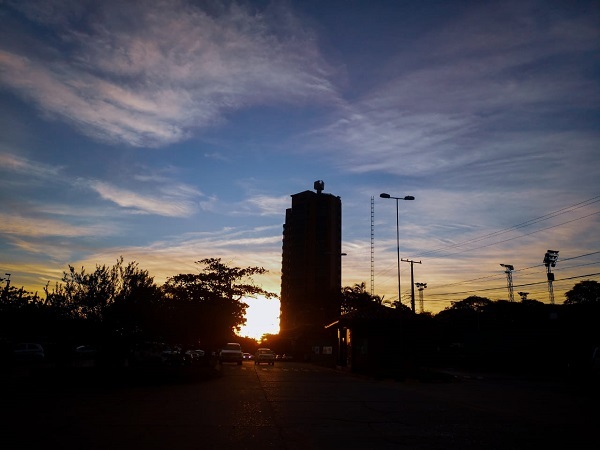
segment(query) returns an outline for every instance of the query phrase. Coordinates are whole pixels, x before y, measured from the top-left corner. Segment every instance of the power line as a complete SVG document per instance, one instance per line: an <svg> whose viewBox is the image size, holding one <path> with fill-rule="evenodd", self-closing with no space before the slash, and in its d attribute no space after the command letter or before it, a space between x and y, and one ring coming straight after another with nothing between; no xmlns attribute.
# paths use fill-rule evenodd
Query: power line
<svg viewBox="0 0 600 450"><path fill-rule="evenodd" d="M455 282L441 285L430 286L431 289L437 289L446 287L450 287L456 285L464 284L487 279L500 278L501 275L495 274L472 279L460 281ZM562 262L570 260L578 259L584 257L594 255L600 253L600 251L596 251L584 254L567 258L560 258L558 261ZM536 264L538 265L531 266L524 268L513 270L516 272L521 272L540 267L544 267L544 264ZM554 270L556 271L565 270L570 268L594 264L595 263L586 264L575 266L561 267Z"/></svg>
<svg viewBox="0 0 600 450"><path fill-rule="evenodd" d="M504 287L492 287L488 288L483 288L465 291L453 292L447 293L443 293L433 294L436 296L443 296L464 294L469 293L491 291L504 290ZM567 281L569 280L588 277L600 275L600 271L596 273L588 274L569 277L563 278L559 280L554 280L557 282ZM540 281L542 282L524 283L525 284L514 285L514 287L519 287L530 286L535 285L546 284L546 281Z"/></svg>
<svg viewBox="0 0 600 450"><path fill-rule="evenodd" d="M445 257L452 256L458 254L467 252L492 246L507 242L521 238L544 231L551 229L589 217L595 215L600 214L600 210L582 217L574 219L555 225L544 228L514 237L510 238L484 245L467 249L444 255L442 256Z"/></svg>
<svg viewBox="0 0 600 450"><path fill-rule="evenodd" d="M479 249L497 245L544 231L555 228L587 218L595 215L600 214L600 211L596 211L589 214L540 229L532 231L528 233L479 246L464 249L448 254L435 256L435 254L447 250L454 249L486 240L544 221L594 204L600 202L600 195L560 209L533 219L528 220L519 224L475 238L445 246L432 250L423 253L422 256L431 255L435 258L446 257ZM436 286L430 286L430 289L436 289L488 279L498 278L500 275L491 275L469 280L452 283ZM595 251L589 253L568 258L560 258L561 262L584 257L600 253L600 251ZM389 276L382 282L378 280L379 290L385 289L391 281L391 276ZM380 271L375 275L379 277L387 275L392 269L391 267ZM517 273L544 266L541 264L517 270ZM556 270L564 270L571 267L562 267ZM436 294L439 295L452 295L452 292L447 294ZM464 292L478 292L476 290Z"/></svg>
<svg viewBox="0 0 600 450"><path fill-rule="evenodd" d="M552 218L590 205L595 203L600 202L600 195L592 198L533 219L521 223L507 228L503 229L478 237L464 241L441 247L423 253L420 257L433 255L442 251L474 243L497 236ZM599 214L600 212L596 212L591 214L547 228L538 231L545 230L566 224L574 221L583 219L595 214ZM464 251L468 251L480 248L484 248L485 246L470 249ZM499 243L506 242L507 240L496 242ZM534 233L530 233L522 236L526 236ZM461 252L452 253L452 254L461 253ZM519 237L508 239L511 240ZM489 245L495 245L495 243Z"/></svg>

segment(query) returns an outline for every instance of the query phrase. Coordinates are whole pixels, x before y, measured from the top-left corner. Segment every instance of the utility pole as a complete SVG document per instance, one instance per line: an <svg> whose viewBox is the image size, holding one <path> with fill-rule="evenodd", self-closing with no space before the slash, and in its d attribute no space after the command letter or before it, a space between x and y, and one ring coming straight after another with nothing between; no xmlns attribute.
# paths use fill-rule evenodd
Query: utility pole
<svg viewBox="0 0 600 450"><path fill-rule="evenodd" d="M411 308L414 314L415 310L415 298L414 287L415 285L414 281L414 277L413 264L416 263L421 264L421 261L416 261L405 259L401 259L401 261L410 263L411 267Z"/></svg>
<svg viewBox="0 0 600 450"><path fill-rule="evenodd" d="M521 301L523 302L527 300L527 297L529 293L527 292L518 292L518 293L521 297Z"/></svg>

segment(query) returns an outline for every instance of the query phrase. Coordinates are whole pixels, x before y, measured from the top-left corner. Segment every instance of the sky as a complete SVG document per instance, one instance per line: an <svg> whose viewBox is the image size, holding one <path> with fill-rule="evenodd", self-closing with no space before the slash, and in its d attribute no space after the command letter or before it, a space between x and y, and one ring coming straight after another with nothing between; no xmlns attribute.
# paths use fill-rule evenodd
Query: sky
<svg viewBox="0 0 600 450"><path fill-rule="evenodd" d="M199 271L198 260L215 257L237 267L261 266L269 273L254 280L269 292L280 293L282 228L293 194L312 189L315 180L325 181L325 192L342 198L342 285L361 283L387 303L398 299L397 256L413 262L413 282L424 283L422 310L435 313L473 294L496 300L509 299L504 263L513 265L514 297L550 302L543 258L547 249L559 250L553 286L556 304L579 280L600 280L600 63L600 4L595 1L372 1L354 0L224 1L0 0L0 273L10 273L10 285L41 293L45 285L55 286L70 264L76 268L135 261L161 284L170 276ZM279 304L276 300L253 299L243 334L277 333ZM411 302L411 263L401 261L400 286L404 305ZM380 198L380 192L396 197L415 196L414 202Z"/></svg>

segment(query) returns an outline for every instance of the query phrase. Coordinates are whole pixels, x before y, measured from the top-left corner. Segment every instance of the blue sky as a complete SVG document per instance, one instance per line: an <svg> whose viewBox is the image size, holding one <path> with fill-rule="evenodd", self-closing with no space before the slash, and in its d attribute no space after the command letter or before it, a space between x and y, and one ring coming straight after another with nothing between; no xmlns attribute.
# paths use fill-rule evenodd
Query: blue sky
<svg viewBox="0 0 600 450"><path fill-rule="evenodd" d="M514 264L515 293L525 288L531 298L548 301L542 257L548 248L561 251L554 286L557 303L578 280L599 278L600 266L599 91L600 5L593 1L410 2L406 1L111 1L0 1L0 270L10 274L13 285L41 291L49 280L53 286L69 265L92 268L97 264L113 264L120 255L148 270L160 284L170 275L197 271L194 261L215 256L239 266L259 265L270 271L257 282L279 294L282 225L293 194L312 188L314 180L325 180L325 191L342 197L343 214L343 285L371 281L371 196L374 200L374 291L388 301L397 299L395 201L378 198L380 193L416 196L415 202L400 202L400 257L423 261L415 267L415 281L427 283L424 309L435 312L471 294L506 300L506 277L500 264ZM402 296L410 291L410 264L402 264Z"/></svg>

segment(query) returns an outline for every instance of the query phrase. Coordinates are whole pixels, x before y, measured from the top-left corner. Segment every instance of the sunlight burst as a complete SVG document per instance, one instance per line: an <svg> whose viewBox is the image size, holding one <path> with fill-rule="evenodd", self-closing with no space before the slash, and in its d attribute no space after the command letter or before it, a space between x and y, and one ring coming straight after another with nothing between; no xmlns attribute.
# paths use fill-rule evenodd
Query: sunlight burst
<svg viewBox="0 0 600 450"><path fill-rule="evenodd" d="M253 338L259 340L265 334L279 334L279 328L280 302L278 299L267 299L263 297L245 298L244 300L249 306L246 313L247 324L242 326L238 335Z"/></svg>

